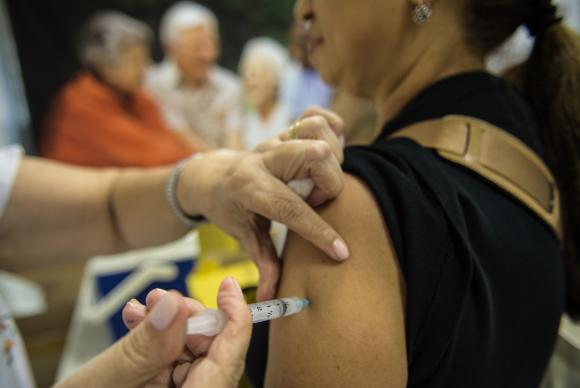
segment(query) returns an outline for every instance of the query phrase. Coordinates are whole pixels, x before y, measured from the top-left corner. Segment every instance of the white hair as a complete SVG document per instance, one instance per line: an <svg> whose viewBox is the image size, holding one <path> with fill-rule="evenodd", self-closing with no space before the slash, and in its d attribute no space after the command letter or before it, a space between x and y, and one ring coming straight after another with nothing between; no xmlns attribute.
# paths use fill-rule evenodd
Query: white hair
<svg viewBox="0 0 580 388"><path fill-rule="evenodd" d="M91 18L82 31L79 44L79 55L81 63L86 67L94 67L99 64L114 64L122 52L128 45L135 44L142 44L146 45L150 44L152 33L151 29L145 24L119 12L113 11L106 11L97 14Z"/></svg>
<svg viewBox="0 0 580 388"><path fill-rule="evenodd" d="M241 72L246 67L249 60L258 57L267 62L271 65L276 77L279 79L281 78L288 62L288 53L285 47L275 40L267 37L257 37L247 42L243 50L239 67Z"/></svg>
<svg viewBox="0 0 580 388"><path fill-rule="evenodd" d="M162 44L166 46L171 43L176 41L180 36L183 30L201 26L207 26L213 29L217 32L218 28L218 22L214 13L206 7L196 3L188 1L182 1L169 8L164 15L161 22L160 32Z"/></svg>

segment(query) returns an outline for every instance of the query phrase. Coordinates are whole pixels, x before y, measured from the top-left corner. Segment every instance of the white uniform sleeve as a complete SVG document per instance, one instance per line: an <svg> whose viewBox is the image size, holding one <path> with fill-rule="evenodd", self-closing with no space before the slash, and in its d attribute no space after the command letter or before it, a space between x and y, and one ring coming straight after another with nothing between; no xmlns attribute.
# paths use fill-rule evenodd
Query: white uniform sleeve
<svg viewBox="0 0 580 388"><path fill-rule="evenodd" d="M23 152L22 148L19 146L10 146L6 147L0 148L0 220L3 217L4 211L10 196L12 188L18 169Z"/></svg>

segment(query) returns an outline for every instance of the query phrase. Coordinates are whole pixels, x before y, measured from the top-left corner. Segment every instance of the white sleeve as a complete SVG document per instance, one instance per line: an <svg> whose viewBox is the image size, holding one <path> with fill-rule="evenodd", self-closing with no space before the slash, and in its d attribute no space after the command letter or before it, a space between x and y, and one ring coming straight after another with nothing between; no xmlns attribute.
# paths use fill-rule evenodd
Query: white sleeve
<svg viewBox="0 0 580 388"><path fill-rule="evenodd" d="M2 219L3 214L11 193L13 184L15 179L23 152L22 148L19 146L10 146L6 147L0 148L0 219Z"/></svg>

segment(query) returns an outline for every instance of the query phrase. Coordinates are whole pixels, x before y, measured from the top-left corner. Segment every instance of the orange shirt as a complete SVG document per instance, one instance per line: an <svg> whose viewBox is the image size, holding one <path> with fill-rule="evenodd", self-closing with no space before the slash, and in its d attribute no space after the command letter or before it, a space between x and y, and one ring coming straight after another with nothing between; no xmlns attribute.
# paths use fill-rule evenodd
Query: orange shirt
<svg viewBox="0 0 580 388"><path fill-rule="evenodd" d="M120 95L88 73L81 73L61 90L45 122L45 130L40 149L41 156L73 164L98 167L142 167L166 165L174 163L190 155L192 151L180 142L177 136L169 130L163 122L158 108L150 97L140 91L129 99L123 99Z"/></svg>

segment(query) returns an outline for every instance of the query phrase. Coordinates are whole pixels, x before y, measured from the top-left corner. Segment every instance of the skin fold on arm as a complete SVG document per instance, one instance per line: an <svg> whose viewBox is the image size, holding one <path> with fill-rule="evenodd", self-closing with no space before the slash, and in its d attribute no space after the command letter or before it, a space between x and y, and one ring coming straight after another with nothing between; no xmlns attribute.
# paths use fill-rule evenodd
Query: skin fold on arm
<svg viewBox="0 0 580 388"><path fill-rule="evenodd" d="M270 332L269 353L266 387L375 387L406 387L407 367L404 323L405 285L388 231L372 195L363 183L356 178L346 175L344 192L334 201L320 210L320 215L344 237L351 250L351 260L338 265L329 260L309 243L294 234L290 234L285 249L282 278L279 293L280 297L296 296L308 298L311 302L309 309L295 316L272 322Z"/></svg>

